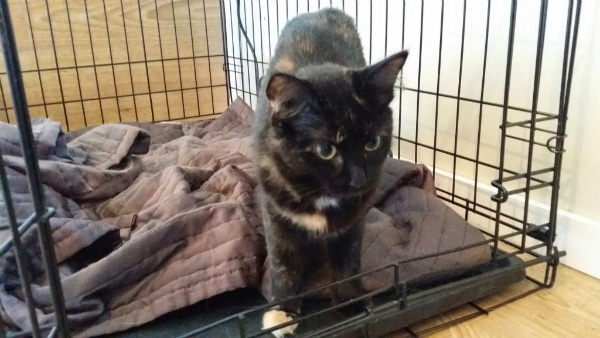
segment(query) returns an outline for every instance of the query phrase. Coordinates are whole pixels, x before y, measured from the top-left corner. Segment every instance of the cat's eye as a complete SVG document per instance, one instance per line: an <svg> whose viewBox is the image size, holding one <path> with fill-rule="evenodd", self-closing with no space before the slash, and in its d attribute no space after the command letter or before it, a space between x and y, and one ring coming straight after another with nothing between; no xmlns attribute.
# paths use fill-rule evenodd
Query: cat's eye
<svg viewBox="0 0 600 338"><path fill-rule="evenodd" d="M373 138L366 143L364 148L366 149L364 150L371 152L371 151L375 151L377 149L381 146L381 137L379 136L375 136L377 137Z"/></svg>
<svg viewBox="0 0 600 338"><path fill-rule="evenodd" d="M320 158L324 160L330 160L335 157L337 150L332 144L325 143L321 143L321 144L316 145L314 149L316 155Z"/></svg>

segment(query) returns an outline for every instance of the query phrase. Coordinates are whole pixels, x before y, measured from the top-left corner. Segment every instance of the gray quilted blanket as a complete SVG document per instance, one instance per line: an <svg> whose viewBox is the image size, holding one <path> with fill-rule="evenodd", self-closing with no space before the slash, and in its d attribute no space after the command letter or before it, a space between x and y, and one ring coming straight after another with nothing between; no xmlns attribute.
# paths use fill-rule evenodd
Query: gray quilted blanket
<svg viewBox="0 0 600 338"><path fill-rule="evenodd" d="M146 323L164 314L230 290L247 287L258 288L266 295L270 292L264 265L266 253L260 218L252 196L257 177L252 163L250 133L254 112L238 98L217 120L185 123L159 123L109 124L64 134L56 122L45 120L34 121L34 132L47 205L56 208L56 215L50 221L70 321L76 337L86 337L117 332ZM436 197L431 175L425 166L389 159L385 165L385 173L368 216L362 259L364 271L400 260L404 260L482 241L484 236ZM489 246L483 245L471 249L401 265L402 278L437 278L459 273L488 261L490 257ZM32 209L17 132L14 126L0 123L0 149L6 165L18 217L21 222L30 215ZM29 329L27 314L12 251L0 259L0 314L4 321L17 328ZM23 235L28 262L34 278L33 295L37 312L43 324L53 321L50 291L45 282L36 231L33 227ZM382 272L363 279L364 286L371 291L392 282L393 276L388 272ZM0 196L0 241L8 238L6 208ZM316 285L327 280L317 278Z"/></svg>

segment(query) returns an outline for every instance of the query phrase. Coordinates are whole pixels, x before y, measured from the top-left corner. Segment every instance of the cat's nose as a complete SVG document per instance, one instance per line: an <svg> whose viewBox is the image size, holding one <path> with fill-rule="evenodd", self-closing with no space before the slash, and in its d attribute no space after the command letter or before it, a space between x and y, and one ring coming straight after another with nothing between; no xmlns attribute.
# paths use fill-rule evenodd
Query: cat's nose
<svg viewBox="0 0 600 338"><path fill-rule="evenodd" d="M350 185L354 188L359 189L363 187L367 182L367 179L364 170L361 169L363 168L356 168L353 170L351 170L350 181Z"/></svg>

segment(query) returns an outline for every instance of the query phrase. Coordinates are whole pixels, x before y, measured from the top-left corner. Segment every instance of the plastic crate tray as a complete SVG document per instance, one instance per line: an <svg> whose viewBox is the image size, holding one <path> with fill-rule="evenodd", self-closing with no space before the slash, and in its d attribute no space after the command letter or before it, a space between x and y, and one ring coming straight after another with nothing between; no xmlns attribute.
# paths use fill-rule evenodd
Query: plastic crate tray
<svg viewBox="0 0 600 338"><path fill-rule="evenodd" d="M416 286L407 284L407 299L398 299L395 294L387 293L374 298L371 310L351 313L333 310L301 323L296 331L298 337L329 337L342 335L346 337L376 337L398 330L425 319L486 296L491 295L525 279L526 274L522 259L513 256L509 256L490 263L480 268L449 280L441 280L433 284ZM222 294L183 309L169 313L149 323L109 336L122 338L145 337L173 337L185 335L192 331L254 307L266 304L265 300L256 289L241 289ZM240 322L237 318L225 322L193 336L198 337L241 337ZM274 337L269 333L260 334L262 310L245 315L245 337L257 336ZM327 308L330 302L307 301L303 308L303 316Z"/></svg>

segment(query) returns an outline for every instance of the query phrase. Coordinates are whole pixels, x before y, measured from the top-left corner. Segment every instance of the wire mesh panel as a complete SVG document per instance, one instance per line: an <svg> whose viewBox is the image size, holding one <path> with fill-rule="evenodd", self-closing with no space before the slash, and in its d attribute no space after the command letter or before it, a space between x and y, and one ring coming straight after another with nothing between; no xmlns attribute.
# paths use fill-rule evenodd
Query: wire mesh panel
<svg viewBox="0 0 600 338"><path fill-rule="evenodd" d="M139 121L143 122L173 120L209 116L222 112L227 105L227 89L223 68L223 54L219 2L215 0L191 1L155 0L126 1L118 0L95 1L8 1L14 17L21 18L15 28L17 47L21 61L22 74L31 116L47 117L60 122L68 130L106 123ZM0 65L0 121L15 122L14 110L10 103L5 67Z"/></svg>
<svg viewBox="0 0 600 338"><path fill-rule="evenodd" d="M580 1L322 1L225 1L224 17L228 74L232 92L254 105L257 99L257 78L265 72L281 31L287 21L299 14L331 6L342 9L354 19L362 39L366 61L372 63L400 50L409 49L410 55L397 85L396 99L391 105L394 109L396 142L392 149L397 157L429 166L433 172L440 197L453 205L457 211L482 229L495 242L506 242L515 253L529 252L535 256L551 254L556 220L558 188L570 84Z"/></svg>
<svg viewBox="0 0 600 338"><path fill-rule="evenodd" d="M1 213L8 222L8 225L0 224L0 230L10 229L10 237L4 241L0 247L0 257L4 256L12 247L24 295L28 305L28 312L31 330L24 333L15 333L11 336L20 336L29 334L40 338L42 329L49 330L49 336L61 335L68 335L69 330L66 318L66 312L49 221L54 212L53 208L46 208L45 203L44 189L42 185L33 139L33 134L27 110L27 105L19 60L16 47L11 15L7 4L4 0L0 5L0 26L3 58L6 68L9 87L12 94L12 100L21 137L21 146L31 195L34 209L29 217L20 224L17 222L15 210L3 158L0 150L0 188L2 192L4 210ZM30 283L34 277L20 241L20 236L34 225L35 225L45 269L51 291L52 302L55 313L55 323L41 327L38 321L38 316L33 305L32 291Z"/></svg>
<svg viewBox="0 0 600 338"><path fill-rule="evenodd" d="M258 80L265 72L281 31L287 22L296 15L332 6L341 9L354 18L363 43L365 60L370 64L401 50L408 49L410 54L396 88L396 100L391 104L395 113L395 134L394 155L399 158L428 165L434 175L439 196L484 233L493 246L494 258L518 256L526 262L530 285L507 298L518 298L554 283L559 253L554 246L559 185L564 139L581 1L453 1L449 0L431 1L408 0L398 1L225 1L223 11L226 36L226 60L232 96L239 96L256 108ZM496 298L478 305L469 305L470 313L457 316L464 319L501 306L509 300ZM415 332L427 332L441 322L434 320L417 328Z"/></svg>

